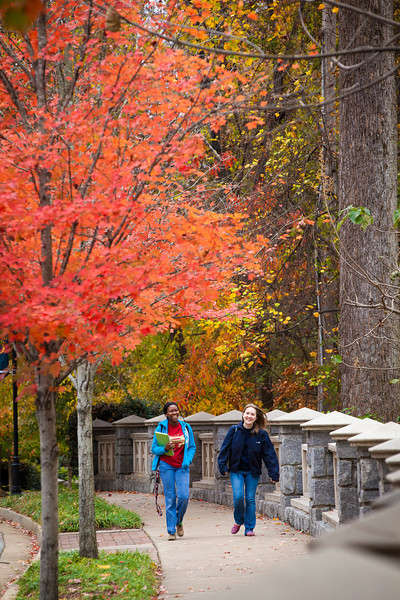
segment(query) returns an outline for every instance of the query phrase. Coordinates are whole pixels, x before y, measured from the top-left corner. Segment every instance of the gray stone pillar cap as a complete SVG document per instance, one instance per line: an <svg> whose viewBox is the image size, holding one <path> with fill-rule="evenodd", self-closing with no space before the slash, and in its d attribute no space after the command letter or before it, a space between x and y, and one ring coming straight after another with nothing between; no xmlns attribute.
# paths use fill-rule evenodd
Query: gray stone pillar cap
<svg viewBox="0 0 400 600"><path fill-rule="evenodd" d="M204 411L199 411L201 412L196 413L185 418L185 422L194 423L208 423L214 419L215 419L215 415L212 414Z"/></svg>
<svg viewBox="0 0 400 600"><path fill-rule="evenodd" d="M133 414L126 417L113 422L113 425L118 427L122 426L122 427L126 426L128 427L132 425L145 425L146 421L146 419Z"/></svg>
<svg viewBox="0 0 400 600"><path fill-rule="evenodd" d="M365 432L349 438L349 442L352 446L369 447L396 437L400 436L400 425L393 422L388 422Z"/></svg>
<svg viewBox="0 0 400 600"><path fill-rule="evenodd" d="M374 428L381 425L381 422L368 418L362 419L358 418L356 421L339 429L335 430L331 432L331 437L337 441L342 440L347 440L351 437Z"/></svg>
<svg viewBox="0 0 400 600"><path fill-rule="evenodd" d="M237 410L232 410L223 414L213 418L212 421L213 423L222 424L234 424L240 422L242 419L243 414L241 411Z"/></svg>
<svg viewBox="0 0 400 600"><path fill-rule="evenodd" d="M321 415L313 420L306 422L301 425L302 428L307 430L324 431L331 431L339 428L347 424L351 424L357 421L357 418L347 414L335 411L329 413Z"/></svg>
<svg viewBox="0 0 400 600"><path fill-rule="evenodd" d="M300 425L300 424L315 418L321 415L323 413L304 407L302 408L274 419L274 425L290 425L288 426L296 425Z"/></svg>
<svg viewBox="0 0 400 600"><path fill-rule="evenodd" d="M277 418L278 418L287 414L285 411L282 411L278 409L275 409L266 413L266 417L269 424L274 424Z"/></svg>
<svg viewBox="0 0 400 600"><path fill-rule="evenodd" d="M397 470L399 467L400 469L400 453L398 453L387 458L385 462L387 462L386 463L392 471Z"/></svg>
<svg viewBox="0 0 400 600"><path fill-rule="evenodd" d="M368 449L371 454L372 458L386 458L395 454L400 453L400 436L391 439L387 441L381 443L377 445L372 446Z"/></svg>

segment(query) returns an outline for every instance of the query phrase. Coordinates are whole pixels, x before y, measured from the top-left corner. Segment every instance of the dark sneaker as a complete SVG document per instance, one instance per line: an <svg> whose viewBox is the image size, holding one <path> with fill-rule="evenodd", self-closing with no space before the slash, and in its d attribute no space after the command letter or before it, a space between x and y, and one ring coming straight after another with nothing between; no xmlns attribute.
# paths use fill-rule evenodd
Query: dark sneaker
<svg viewBox="0 0 400 600"><path fill-rule="evenodd" d="M180 537L183 537L184 535L184 531L182 523L180 524L178 524L176 528L177 535Z"/></svg>
<svg viewBox="0 0 400 600"><path fill-rule="evenodd" d="M235 524L234 525L231 530L231 534L237 534L239 532L241 525Z"/></svg>

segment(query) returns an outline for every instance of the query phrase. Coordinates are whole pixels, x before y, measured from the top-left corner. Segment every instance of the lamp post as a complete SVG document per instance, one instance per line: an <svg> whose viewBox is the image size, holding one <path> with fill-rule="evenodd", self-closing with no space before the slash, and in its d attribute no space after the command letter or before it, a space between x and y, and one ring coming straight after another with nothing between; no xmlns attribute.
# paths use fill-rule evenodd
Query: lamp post
<svg viewBox="0 0 400 600"><path fill-rule="evenodd" d="M16 375L17 365L17 358L15 350L13 348L11 352L12 360L12 380L13 402L13 454L11 468L11 494L21 494L20 475L20 467L18 451L18 409L17 398L18 392Z"/></svg>

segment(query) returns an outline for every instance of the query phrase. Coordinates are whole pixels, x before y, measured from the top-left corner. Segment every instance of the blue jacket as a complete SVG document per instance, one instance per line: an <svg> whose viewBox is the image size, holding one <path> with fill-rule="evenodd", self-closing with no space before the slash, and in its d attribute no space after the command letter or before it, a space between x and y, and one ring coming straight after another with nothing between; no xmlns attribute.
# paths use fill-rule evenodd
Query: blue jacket
<svg viewBox="0 0 400 600"><path fill-rule="evenodd" d="M179 422L181 426L185 440L184 453L182 467L183 469L188 468L193 459L196 449L193 433L190 425L180 420ZM154 434L151 451L155 456L152 465L152 471L156 471L158 467L160 458L161 455L165 454L165 447L158 445L156 437ZM159 423L155 431L164 433L168 433L168 418Z"/></svg>
<svg viewBox="0 0 400 600"><path fill-rule="evenodd" d="M269 477L274 481L279 481L279 464L275 450L271 441L266 431L260 428L258 433L250 435L248 439L248 457L251 474L255 477L261 476L262 464L263 460L268 471ZM229 430L223 442L218 458L218 464L219 470L223 475L228 471L237 472L239 468L244 441L244 428L243 421L237 425L233 425Z"/></svg>

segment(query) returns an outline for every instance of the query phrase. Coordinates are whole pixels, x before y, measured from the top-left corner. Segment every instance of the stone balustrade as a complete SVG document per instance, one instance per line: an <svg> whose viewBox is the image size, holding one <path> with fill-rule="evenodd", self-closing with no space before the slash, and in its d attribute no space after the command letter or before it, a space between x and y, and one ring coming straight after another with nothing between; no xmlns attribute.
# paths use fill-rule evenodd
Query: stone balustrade
<svg viewBox="0 0 400 600"><path fill-rule="evenodd" d="M260 513L287 522L297 529L310 533L315 536L368 513L376 502L388 496L400 486L400 425L396 423L383 423L370 419L360 419L336 411L324 414L305 407L289 413L277 410L268 412L268 432L276 450L280 465L280 482L276 486L270 480L264 467L256 495L257 508ZM97 490L153 491L153 483L151 446L155 428L166 417L162 415L146 420L134 414L111 424L97 419L93 423L95 485ZM197 449L190 473L191 498L232 506L232 493L229 478L218 473L217 457L224 439L231 425L240 423L242 412L234 410L218 416L202 411L184 419L192 426Z"/></svg>

